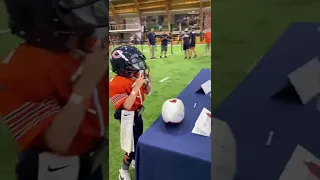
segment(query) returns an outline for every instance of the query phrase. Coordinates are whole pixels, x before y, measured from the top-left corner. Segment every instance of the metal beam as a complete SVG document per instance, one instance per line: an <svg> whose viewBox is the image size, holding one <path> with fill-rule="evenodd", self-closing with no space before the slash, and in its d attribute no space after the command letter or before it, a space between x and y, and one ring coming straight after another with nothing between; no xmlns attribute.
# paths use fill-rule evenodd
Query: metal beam
<svg viewBox="0 0 320 180"><path fill-rule="evenodd" d="M109 8L109 12L110 16L117 16L119 19L121 15L129 14L133 13L133 15L139 13L140 11L140 15L143 16L143 14L147 13L148 15L149 11L151 13L156 11L159 12L166 13L166 1L169 1L169 7L170 11L173 11L173 9L178 10L186 10L192 8L200 9L199 8L200 4L199 0L185 0L184 2L173 0L162 0L142 1L138 1L139 9L137 8L135 4L136 2L132 0L132 3L116 4L112 4L113 8L114 11L112 13L112 7ZM202 4L203 8L207 7L211 7L211 0L203 0Z"/></svg>
<svg viewBox="0 0 320 180"><path fill-rule="evenodd" d="M170 33L171 31L171 16L169 4L169 0L166 0L165 6L166 10L167 17L168 29Z"/></svg>
<svg viewBox="0 0 320 180"><path fill-rule="evenodd" d="M184 2L180 2L172 3L171 6L187 5L192 5L197 4L200 2L198 1L186 1Z"/></svg>
<svg viewBox="0 0 320 180"><path fill-rule="evenodd" d="M203 13L203 2L204 1L200 0L200 31L204 30L203 29L203 22L204 18Z"/></svg>
<svg viewBox="0 0 320 180"><path fill-rule="evenodd" d="M111 12L113 16L114 20L116 24L116 26L120 28L120 25L117 13L116 12L113 4L111 3L113 2L109 2L109 6L111 10Z"/></svg>
<svg viewBox="0 0 320 180"><path fill-rule="evenodd" d="M141 14L139 3L139 1L137 0L132 0L135 2L135 6L137 10L139 19L139 23L141 27L142 23L141 25L141 17L142 19Z"/></svg>
<svg viewBox="0 0 320 180"><path fill-rule="evenodd" d="M140 10L145 10L143 11L147 10L159 8L165 8L165 6L166 2L157 2L159 3L151 4L140 4Z"/></svg>

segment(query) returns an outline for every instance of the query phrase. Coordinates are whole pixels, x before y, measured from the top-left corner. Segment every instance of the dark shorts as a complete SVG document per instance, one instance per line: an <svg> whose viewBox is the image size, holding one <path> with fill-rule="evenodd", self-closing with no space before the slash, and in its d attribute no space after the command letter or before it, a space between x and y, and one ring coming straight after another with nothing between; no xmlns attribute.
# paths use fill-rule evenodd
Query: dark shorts
<svg viewBox="0 0 320 180"><path fill-rule="evenodd" d="M195 43L191 43L190 46L190 48L194 48L196 46Z"/></svg>
<svg viewBox="0 0 320 180"><path fill-rule="evenodd" d="M190 47L190 45L183 45L183 50L188 50Z"/></svg>
<svg viewBox="0 0 320 180"><path fill-rule="evenodd" d="M161 45L161 52L167 51L167 45Z"/></svg>

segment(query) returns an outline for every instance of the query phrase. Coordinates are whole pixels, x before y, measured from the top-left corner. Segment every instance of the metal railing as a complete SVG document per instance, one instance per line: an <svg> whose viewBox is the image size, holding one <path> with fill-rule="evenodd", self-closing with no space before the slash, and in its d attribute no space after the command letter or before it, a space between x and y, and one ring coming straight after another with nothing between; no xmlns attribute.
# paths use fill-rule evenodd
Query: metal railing
<svg viewBox="0 0 320 180"><path fill-rule="evenodd" d="M109 30L139 30L141 28L139 24L137 23L135 24L118 24L120 25L110 24L109 26Z"/></svg>

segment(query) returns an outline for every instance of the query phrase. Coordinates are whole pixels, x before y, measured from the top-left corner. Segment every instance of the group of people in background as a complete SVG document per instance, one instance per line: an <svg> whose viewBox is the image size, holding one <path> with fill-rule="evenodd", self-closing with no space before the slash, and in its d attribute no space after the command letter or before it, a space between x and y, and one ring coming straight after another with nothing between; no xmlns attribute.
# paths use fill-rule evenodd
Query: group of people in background
<svg viewBox="0 0 320 180"><path fill-rule="evenodd" d="M163 58L167 58L167 51L168 43L169 45L172 41L171 34L169 33L168 35L166 32L159 30L162 32L160 36L161 44L161 53L160 58L165 57ZM147 36L147 42L150 48L150 55L151 55L150 59L156 59L155 53L157 45L156 43L157 39L156 35L154 31L154 28L151 28L151 29Z"/></svg>
<svg viewBox="0 0 320 180"><path fill-rule="evenodd" d="M189 59L198 57L198 54L196 50L196 40L197 35L194 29L190 29L190 31L187 27L184 31L184 33L179 35L179 42L181 42L185 57L185 59ZM150 50L150 59L156 59L156 55L155 51L157 51L157 37L154 31L154 27L153 29L152 27L149 33L147 33L147 45L149 46ZM161 32L160 38L161 42L161 51L160 58L167 58L167 53L169 43L170 44L172 44L172 38L171 33L167 34L166 32L160 30ZM200 36L202 41L204 41L206 45L205 46L204 56L209 56L210 54L211 42L211 30L210 28L206 30ZM138 44L138 38L136 34L134 34L130 39L131 44L136 45ZM110 38L109 40L110 44L109 47L109 51L111 51L113 45L112 45L115 40L115 38Z"/></svg>
<svg viewBox="0 0 320 180"><path fill-rule="evenodd" d="M191 59L192 53L193 51L194 55L194 58L198 57L198 56L195 50L196 42L196 35L193 29L189 32L189 31L187 27L184 32L184 34L182 38L183 42L183 48L185 55L185 59L189 58L190 59Z"/></svg>
<svg viewBox="0 0 320 180"><path fill-rule="evenodd" d="M183 43L183 48L185 55L185 59L189 58L190 60L192 56L192 54L194 54L194 58L198 57L198 55L195 49L196 45L196 34L192 28L189 32L189 30L187 27L184 32L184 34L180 35L181 39ZM203 36L206 44L204 56L206 56L210 55L211 39L211 29L207 29Z"/></svg>

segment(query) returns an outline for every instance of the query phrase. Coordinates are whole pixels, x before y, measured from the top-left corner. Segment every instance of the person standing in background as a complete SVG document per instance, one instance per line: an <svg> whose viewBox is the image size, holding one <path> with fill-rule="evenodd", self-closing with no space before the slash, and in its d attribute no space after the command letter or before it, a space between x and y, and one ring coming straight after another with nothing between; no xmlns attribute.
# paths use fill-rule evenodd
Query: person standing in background
<svg viewBox="0 0 320 180"><path fill-rule="evenodd" d="M113 41L111 37L109 35L109 56L112 51Z"/></svg>
<svg viewBox="0 0 320 180"><path fill-rule="evenodd" d="M163 32L160 38L161 40L161 55L160 57L161 59L164 52L164 57L167 58L167 49L169 38L169 36L164 32Z"/></svg>
<svg viewBox="0 0 320 180"><path fill-rule="evenodd" d="M188 33L188 28L186 28L184 32L185 32L183 36L183 49L185 54L185 58L183 59L187 59L189 56L189 59L191 59L191 55L189 50L190 46L190 33Z"/></svg>
<svg viewBox="0 0 320 180"><path fill-rule="evenodd" d="M168 40L168 44L172 45L172 33L167 34L169 35Z"/></svg>
<svg viewBox="0 0 320 180"><path fill-rule="evenodd" d="M155 51L157 51L157 37L155 33L154 32L155 45Z"/></svg>
<svg viewBox="0 0 320 180"><path fill-rule="evenodd" d="M192 29L190 33L190 51L189 49L190 53L190 56L192 56L192 51L194 54L194 58L196 58L198 56L195 50L196 42L196 35L193 29Z"/></svg>
<svg viewBox="0 0 320 180"><path fill-rule="evenodd" d="M149 59L156 59L155 54L155 43L156 45L155 39L156 41L155 37L154 28L151 28L151 32L148 33L148 38L147 40L149 41L147 41L150 48L150 50L151 58Z"/></svg>
<svg viewBox="0 0 320 180"><path fill-rule="evenodd" d="M204 56L209 56L210 54L211 40L211 28L207 28L209 29L205 32L205 43L206 43Z"/></svg>
<svg viewBox="0 0 320 180"><path fill-rule="evenodd" d="M138 37L135 33L134 38L134 46L137 46L138 44Z"/></svg>

